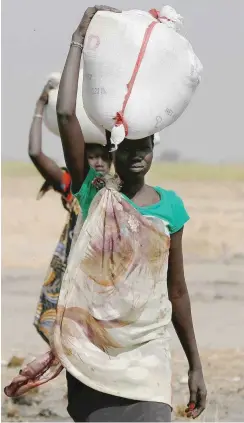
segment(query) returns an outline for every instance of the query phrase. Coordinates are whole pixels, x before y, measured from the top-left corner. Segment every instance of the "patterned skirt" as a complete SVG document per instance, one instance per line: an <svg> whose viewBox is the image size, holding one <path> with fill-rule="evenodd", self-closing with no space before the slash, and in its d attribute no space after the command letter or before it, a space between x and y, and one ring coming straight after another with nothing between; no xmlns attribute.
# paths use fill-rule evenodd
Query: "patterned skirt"
<svg viewBox="0 0 244 423"><path fill-rule="evenodd" d="M69 253L70 252L73 235L74 230L79 212L80 211L75 200L72 207L68 214L67 219L54 253L43 284L34 320L34 325L43 339L49 344L50 338L56 317L56 310L63 276L66 269Z"/></svg>

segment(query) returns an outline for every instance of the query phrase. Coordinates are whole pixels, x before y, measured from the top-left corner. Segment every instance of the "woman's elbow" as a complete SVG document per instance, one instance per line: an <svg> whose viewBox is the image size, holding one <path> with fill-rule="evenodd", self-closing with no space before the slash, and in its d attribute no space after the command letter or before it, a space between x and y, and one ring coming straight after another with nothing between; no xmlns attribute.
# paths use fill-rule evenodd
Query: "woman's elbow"
<svg viewBox="0 0 244 423"><path fill-rule="evenodd" d="M28 148L28 154L31 160L36 160L40 158L42 154L42 149L38 139L36 139L31 136L30 137Z"/></svg>
<svg viewBox="0 0 244 423"><path fill-rule="evenodd" d="M59 123L66 123L66 122L71 120L75 115L75 110L72 110L72 108L66 107L63 105L58 101L57 100L56 110L57 118Z"/></svg>
<svg viewBox="0 0 244 423"><path fill-rule="evenodd" d="M28 154L30 159L33 161L37 160L40 157L41 151L40 151L36 149L34 149L30 147L28 150Z"/></svg>
<svg viewBox="0 0 244 423"><path fill-rule="evenodd" d="M74 117L75 115L75 113L74 113L59 109L56 110L57 116L58 124L63 126L70 122Z"/></svg>

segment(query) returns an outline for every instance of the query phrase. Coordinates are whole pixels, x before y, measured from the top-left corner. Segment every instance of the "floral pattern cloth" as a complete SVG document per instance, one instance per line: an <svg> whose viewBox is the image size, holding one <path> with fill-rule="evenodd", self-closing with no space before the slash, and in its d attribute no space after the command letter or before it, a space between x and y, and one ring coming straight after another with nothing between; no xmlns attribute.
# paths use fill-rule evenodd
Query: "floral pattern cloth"
<svg viewBox="0 0 244 423"><path fill-rule="evenodd" d="M65 224L54 253L43 284L35 315L34 324L38 332L47 343L49 343L50 337L56 317L56 312L61 285L63 276L66 269L69 252L70 251L73 233L80 210L78 202L72 195L70 190L71 182L71 177L67 170L63 167L63 179L61 189L63 193L61 198L63 205L68 212ZM38 198L41 198L52 187L45 181L39 193Z"/></svg>
<svg viewBox="0 0 244 423"><path fill-rule="evenodd" d="M172 191L155 188L161 197L159 203L146 207L139 207L126 197L118 193L118 184L115 179L107 176L106 185L98 194L91 192L93 186L76 194L78 201L87 198L86 214L88 210L88 196L91 200L88 216L85 221L80 213L75 228L68 264L61 287L53 333L50 337L51 351L37 358L26 366L22 370L4 390L6 396L15 397L43 384L56 377L64 368L76 378L88 386L102 392L121 397L145 401L153 401L171 404L171 369L167 327L171 319L171 306L167 292L167 275L170 234L177 232L189 219L182 200ZM87 180L94 181L89 174Z"/></svg>
<svg viewBox="0 0 244 423"><path fill-rule="evenodd" d="M171 404L171 370L167 326L171 319L171 304L168 298L167 285L167 273L170 235L167 223L161 219L143 216L125 200L118 191L108 184L96 196L91 204L88 216L84 223L75 245L70 254L68 265L62 282L53 337L51 344L53 351L67 371L79 380L94 389L117 396L147 401L156 401Z"/></svg>

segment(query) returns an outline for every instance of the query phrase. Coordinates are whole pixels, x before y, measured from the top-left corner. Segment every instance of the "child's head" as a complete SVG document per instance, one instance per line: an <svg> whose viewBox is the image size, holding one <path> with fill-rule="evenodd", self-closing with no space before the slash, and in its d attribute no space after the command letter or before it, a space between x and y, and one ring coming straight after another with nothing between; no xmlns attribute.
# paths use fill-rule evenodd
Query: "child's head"
<svg viewBox="0 0 244 423"><path fill-rule="evenodd" d="M91 143L93 144L86 144L86 152L89 165L93 168L98 172L104 175L109 172L112 162L112 155L109 151L108 147L105 146L105 147L99 144Z"/></svg>

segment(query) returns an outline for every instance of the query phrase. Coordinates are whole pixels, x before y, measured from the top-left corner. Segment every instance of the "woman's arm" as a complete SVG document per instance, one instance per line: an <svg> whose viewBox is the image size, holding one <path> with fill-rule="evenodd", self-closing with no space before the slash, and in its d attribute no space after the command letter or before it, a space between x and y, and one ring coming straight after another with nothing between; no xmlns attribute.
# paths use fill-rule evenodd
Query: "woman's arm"
<svg viewBox="0 0 244 423"><path fill-rule="evenodd" d="M86 10L81 22L72 37L72 41L63 72L60 84L57 105L57 116L66 164L71 175L72 181L72 188L74 192L78 192L87 174L89 168L87 159L85 153L85 143L81 128L76 115L76 101L78 85L81 58L85 36L90 23L96 12L104 10L115 12L119 12L115 9L104 6L96 6Z"/></svg>
<svg viewBox="0 0 244 423"><path fill-rule="evenodd" d="M28 150L29 156L34 164L45 180L49 182L57 190L61 189L62 179L62 171L58 165L51 159L42 152L42 121L45 104L48 102L48 93L52 87L49 82L45 87L40 97L37 102L30 130L29 137L29 145Z"/></svg>
<svg viewBox="0 0 244 423"><path fill-rule="evenodd" d="M168 279L168 288L169 298L172 304L172 322L185 353L189 364L189 381L190 397L187 410L188 416L195 418L199 416L205 408L206 402L206 389L203 377L201 362L196 342L192 319L190 301L188 292L185 280L182 249L182 242L183 228L179 231L171 236L171 244L169 256Z"/></svg>
<svg viewBox="0 0 244 423"><path fill-rule="evenodd" d="M88 164L85 152L85 142L79 122L76 116L76 101L78 85L82 48L75 45L71 45L70 48L60 82L57 104L57 116L59 128L66 164L71 175L73 192L78 192L85 178L88 171ZM78 41L78 36L77 41L82 47L83 40Z"/></svg>

